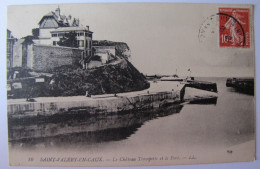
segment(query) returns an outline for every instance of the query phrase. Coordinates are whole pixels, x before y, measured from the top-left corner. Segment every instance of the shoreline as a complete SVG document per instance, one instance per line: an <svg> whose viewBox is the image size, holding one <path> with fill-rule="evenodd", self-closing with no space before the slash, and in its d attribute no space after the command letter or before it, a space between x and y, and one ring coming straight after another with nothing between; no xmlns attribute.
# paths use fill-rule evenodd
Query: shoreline
<svg viewBox="0 0 260 169"><path fill-rule="evenodd" d="M99 95L91 97L82 96L64 97L49 97L35 98L35 102L28 102L24 99L12 99L8 100L7 109L8 107L8 118L14 118L35 117L41 115L45 116L49 116L60 113L64 113L71 110L76 111L85 111L91 114L95 114L116 112L134 109L144 109L148 108L159 107L163 100L170 100L176 102L180 102L183 98L185 85L183 84L170 83L170 87L169 83L160 83L152 84L150 88L142 91L133 92L125 93L120 93L116 96L106 95ZM165 87L168 86L168 88Z"/></svg>
<svg viewBox="0 0 260 169"><path fill-rule="evenodd" d="M140 91L124 93L119 93L115 95L108 94L91 96L91 97L82 96L62 97L44 97L34 98L34 102L29 102L24 99L9 99L7 106L8 120L20 120L26 118L36 118L40 116L47 117L55 115L85 113L90 115L110 113L117 113L130 111L145 110L154 108L158 108L174 104L178 104L182 103L186 101L190 102L193 101L201 101L211 99L217 98L217 93L186 87L187 85L179 82L161 81L156 82L151 82L150 88Z"/></svg>

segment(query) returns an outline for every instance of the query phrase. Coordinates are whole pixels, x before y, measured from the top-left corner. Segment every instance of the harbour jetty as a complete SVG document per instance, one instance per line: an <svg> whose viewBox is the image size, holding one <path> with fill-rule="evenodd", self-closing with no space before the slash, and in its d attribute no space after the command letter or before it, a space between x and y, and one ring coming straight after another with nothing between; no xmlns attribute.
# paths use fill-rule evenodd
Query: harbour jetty
<svg viewBox="0 0 260 169"><path fill-rule="evenodd" d="M217 84L213 82L199 81L195 79L196 78L189 76L191 77L185 77L187 78L180 77L176 74L175 74L171 76L165 75L148 75L145 77L149 80L156 81L160 80L161 81L176 81L181 82L186 84L186 87L196 88L197 89L209 91L214 92L218 92L217 88Z"/></svg>
<svg viewBox="0 0 260 169"><path fill-rule="evenodd" d="M213 92L217 92L218 91L217 89L217 85L216 83L201 81L192 80L188 80L188 83L185 85L188 87L196 88L199 89Z"/></svg>
<svg viewBox="0 0 260 169"><path fill-rule="evenodd" d="M73 113L76 114L80 112L84 112L90 115L110 113L127 112L127 111L144 110L150 109L158 107L162 107L171 104L176 104L180 103L184 101L184 95L190 95L188 100L212 98L217 97L216 93L207 91L206 90L207 94L202 94L206 92L202 90L197 90L200 92L185 92L186 84L178 82L160 81L156 82L151 82L150 88L140 91L124 93L113 94L93 95L91 97L81 96L59 97L42 97L36 98L31 102L26 101L26 99L9 99L7 109L8 107L8 120L15 120L23 118L34 118L51 116L56 115L61 115L69 113Z"/></svg>
<svg viewBox="0 0 260 169"><path fill-rule="evenodd" d="M253 95L254 95L254 78L228 78L226 82L226 87L231 87L235 89L235 90L239 92L248 94Z"/></svg>
<svg viewBox="0 0 260 169"><path fill-rule="evenodd" d="M82 139L89 138L88 141L90 142L121 139L130 135L146 121L156 118L166 116L175 113L179 113L185 103L198 104L216 104L217 97L217 93L199 89L187 87L185 83L169 81L150 81L150 87L146 90L124 93L83 96L57 97L42 97L34 98L32 102L25 99L8 99L8 107L9 140L12 144L25 145L32 142L37 143L42 141L42 137L47 139L54 144L59 144L60 139L71 140L71 133L74 139ZM123 136L114 131L126 131ZM65 121L71 124L64 126ZM46 131L42 132L43 125ZM55 137L62 134L62 137ZM79 120L83 123L78 124Z"/></svg>
<svg viewBox="0 0 260 169"><path fill-rule="evenodd" d="M50 116L56 114L65 114L69 112L77 113L78 112L83 111L88 114L95 114L110 113L126 111L130 110L151 109L151 108L163 106L163 103L167 101L171 101L175 103L179 103L183 100L184 94L184 84L176 83L169 86L169 82L163 83L152 83L150 88L145 90L134 92L122 93L114 94L92 95L91 97L81 96L59 97L44 97L34 98L34 102L29 102L24 99L8 99L8 119L30 118L40 116Z"/></svg>

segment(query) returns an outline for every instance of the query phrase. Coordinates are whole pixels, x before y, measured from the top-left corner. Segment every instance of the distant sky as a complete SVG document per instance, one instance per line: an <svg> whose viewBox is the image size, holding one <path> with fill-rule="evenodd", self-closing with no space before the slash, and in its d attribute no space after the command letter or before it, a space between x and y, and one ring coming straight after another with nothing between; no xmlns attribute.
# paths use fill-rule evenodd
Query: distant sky
<svg viewBox="0 0 260 169"><path fill-rule="evenodd" d="M200 42L198 36L201 25L206 22L208 17L217 13L219 9L213 5L207 6L200 4L187 5L165 3L149 4L134 3L128 4L122 3L120 4L89 4L59 5L61 9L61 14L69 15L70 14L74 17L79 18L83 26L90 25L90 30L94 32L93 39L98 40L107 40L125 42L130 46L132 56L130 60L139 71L145 74L174 74L177 68L177 73L181 76L186 76L189 74L188 69L190 69L193 76L254 76L254 46L248 49L236 48L219 48L218 43L218 31L216 23L213 27L209 28L210 31L214 30L213 34L205 33L205 39ZM44 15L56 9L58 5L35 5L33 6L8 6L8 19L7 28L11 30L14 36L19 38L31 34L31 29L38 27L38 23Z"/></svg>

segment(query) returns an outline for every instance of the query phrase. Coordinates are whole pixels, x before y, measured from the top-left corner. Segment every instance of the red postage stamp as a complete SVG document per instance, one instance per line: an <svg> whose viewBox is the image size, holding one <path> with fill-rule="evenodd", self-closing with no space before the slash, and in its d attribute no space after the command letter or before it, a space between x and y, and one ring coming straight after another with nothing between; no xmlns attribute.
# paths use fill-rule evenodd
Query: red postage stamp
<svg viewBox="0 0 260 169"><path fill-rule="evenodd" d="M249 9L245 8L219 8L219 14L218 12L219 18L219 43L220 47L239 47L250 48L250 30Z"/></svg>

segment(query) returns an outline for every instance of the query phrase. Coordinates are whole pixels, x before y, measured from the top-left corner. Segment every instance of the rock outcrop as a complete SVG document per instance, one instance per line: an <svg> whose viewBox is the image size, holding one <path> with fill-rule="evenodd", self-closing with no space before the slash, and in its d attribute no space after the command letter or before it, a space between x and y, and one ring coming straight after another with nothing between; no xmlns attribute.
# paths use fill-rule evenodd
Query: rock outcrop
<svg viewBox="0 0 260 169"><path fill-rule="evenodd" d="M127 59L130 57L131 57L131 52L129 47L126 43L122 42L116 42L104 40L93 40L92 43L93 46L115 46L116 54L117 56Z"/></svg>
<svg viewBox="0 0 260 169"><path fill-rule="evenodd" d="M75 69L71 67L66 66L58 68L53 73L53 79L54 83L49 86L49 89L54 96L66 96L85 95L87 91L88 95L106 94L114 94L124 92L143 90L149 87L149 83L146 79L144 75L139 72L129 61L125 59L121 59L120 61L115 64L110 64L94 69L89 70Z"/></svg>

